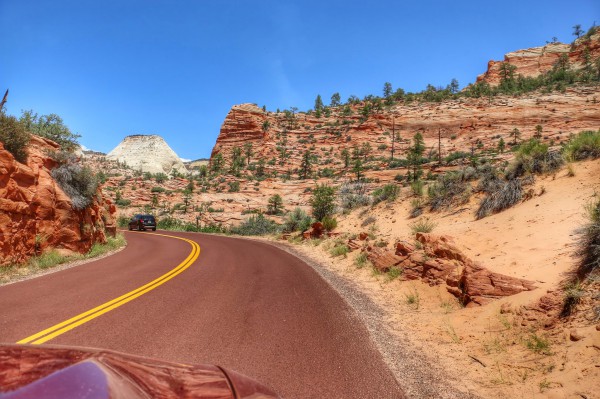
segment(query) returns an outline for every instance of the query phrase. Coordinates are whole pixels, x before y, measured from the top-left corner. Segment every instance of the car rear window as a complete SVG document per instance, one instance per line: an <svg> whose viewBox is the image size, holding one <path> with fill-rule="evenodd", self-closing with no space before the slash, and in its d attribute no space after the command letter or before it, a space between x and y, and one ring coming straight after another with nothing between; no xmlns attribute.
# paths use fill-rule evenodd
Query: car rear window
<svg viewBox="0 0 600 399"><path fill-rule="evenodd" d="M147 220L154 222L154 220L155 220L153 216L149 215L145 215L141 217L143 218L142 219L146 221L149 221Z"/></svg>

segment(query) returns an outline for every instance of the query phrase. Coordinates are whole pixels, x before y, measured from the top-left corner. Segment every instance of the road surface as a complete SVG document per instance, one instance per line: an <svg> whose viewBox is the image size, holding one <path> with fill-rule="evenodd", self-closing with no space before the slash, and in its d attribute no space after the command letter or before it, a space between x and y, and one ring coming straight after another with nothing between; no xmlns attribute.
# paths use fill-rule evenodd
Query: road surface
<svg viewBox="0 0 600 399"><path fill-rule="evenodd" d="M262 242L191 233L157 232L126 232L128 247L113 256L37 278L0 287L0 343L28 342L103 348L182 363L219 365L245 374L269 386L286 398L399 398L404 397L396 381L369 338L365 327L337 293L308 265L284 251Z"/></svg>

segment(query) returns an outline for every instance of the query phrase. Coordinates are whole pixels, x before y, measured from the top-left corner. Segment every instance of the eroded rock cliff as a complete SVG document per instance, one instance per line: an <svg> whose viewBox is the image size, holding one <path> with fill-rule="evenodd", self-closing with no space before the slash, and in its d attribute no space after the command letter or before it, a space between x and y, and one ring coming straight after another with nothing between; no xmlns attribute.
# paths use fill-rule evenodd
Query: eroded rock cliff
<svg viewBox="0 0 600 399"><path fill-rule="evenodd" d="M39 254L48 248L56 248L66 252L75 252L82 253L88 251L95 242L105 242L107 234L114 235L116 231L114 216L116 210L113 204L98 191L89 207L79 211L75 210L70 199L52 178L51 171L58 164L48 155L48 151L55 151L59 148L56 143L33 135L28 148L29 155L26 164L17 162L0 142L0 265L23 262L32 256Z"/></svg>

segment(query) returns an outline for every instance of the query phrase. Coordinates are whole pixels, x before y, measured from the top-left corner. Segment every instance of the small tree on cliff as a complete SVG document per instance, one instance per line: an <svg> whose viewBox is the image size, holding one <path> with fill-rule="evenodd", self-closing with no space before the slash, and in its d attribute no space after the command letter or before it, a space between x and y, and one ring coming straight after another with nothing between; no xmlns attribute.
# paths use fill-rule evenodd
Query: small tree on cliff
<svg viewBox="0 0 600 399"><path fill-rule="evenodd" d="M321 113L323 110L323 108L324 106L320 95L317 95L315 102L314 108L316 117L319 118L321 117Z"/></svg>
<svg viewBox="0 0 600 399"><path fill-rule="evenodd" d="M210 163L210 171L215 174L216 174L220 173L223 167L223 163L224 163L223 157L221 153L217 154L211 158Z"/></svg>
<svg viewBox="0 0 600 399"><path fill-rule="evenodd" d="M409 149L407 157L408 162L413 168L413 174L412 176L414 181L418 181L420 174L420 167L425 149L424 139L421 133L416 133L413 138L413 145Z"/></svg>
<svg viewBox="0 0 600 399"><path fill-rule="evenodd" d="M499 142L498 143L498 149L500 153L503 153L505 148L505 142L503 138L500 138Z"/></svg>
<svg viewBox="0 0 600 399"><path fill-rule="evenodd" d="M542 133L543 129L542 125L538 124L537 126L536 124L534 138L538 139L542 138Z"/></svg>
<svg viewBox="0 0 600 399"><path fill-rule="evenodd" d="M312 172L312 155L310 151L306 150L303 155L301 162L299 174L300 179L306 179L309 177Z"/></svg>
<svg viewBox="0 0 600 399"><path fill-rule="evenodd" d="M583 34L583 30L581 29L581 25L579 24L575 24L577 25L573 26L573 35L577 37L578 39Z"/></svg>
<svg viewBox="0 0 600 399"><path fill-rule="evenodd" d="M517 144L517 140L521 137L521 133L518 128L514 128L509 134L509 136L514 138L513 145L515 145Z"/></svg>
<svg viewBox="0 0 600 399"><path fill-rule="evenodd" d="M359 158L357 158L354 162L352 171L356 174L356 180L359 181L360 181L362 176L362 172L364 169L363 163L361 159Z"/></svg>
<svg viewBox="0 0 600 399"><path fill-rule="evenodd" d="M320 185L317 185L315 189L313 190L311 199L309 200L312 210L312 214L314 218L318 221L322 221L325 217L332 216L335 210L335 189L329 185L324 184Z"/></svg>
<svg viewBox="0 0 600 399"><path fill-rule="evenodd" d="M244 152L246 157L247 163L247 165L250 165L251 158L254 154L253 151L253 147L252 143L245 143L244 146Z"/></svg>
<svg viewBox="0 0 600 399"><path fill-rule="evenodd" d="M344 148L341 152L340 154L342 159L344 163L344 168L348 168L348 167L350 163L350 151L346 148Z"/></svg>
<svg viewBox="0 0 600 399"><path fill-rule="evenodd" d="M341 105L341 97L339 93L337 92L331 96L331 101L330 106L332 107L336 107Z"/></svg>
<svg viewBox="0 0 600 399"><path fill-rule="evenodd" d="M267 212L269 214L276 215L281 213L283 209L283 202L282 197L278 194L274 194L276 195L271 196L268 201Z"/></svg>
<svg viewBox="0 0 600 399"><path fill-rule="evenodd" d="M383 97L387 99L390 98L393 93L393 91L392 84L389 82L385 82L383 88Z"/></svg>

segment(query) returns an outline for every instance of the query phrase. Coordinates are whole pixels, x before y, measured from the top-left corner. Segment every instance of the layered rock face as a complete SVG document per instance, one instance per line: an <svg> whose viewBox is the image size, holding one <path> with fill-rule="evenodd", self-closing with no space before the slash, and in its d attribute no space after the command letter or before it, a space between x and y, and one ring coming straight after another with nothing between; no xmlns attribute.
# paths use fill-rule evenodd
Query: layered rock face
<svg viewBox="0 0 600 399"><path fill-rule="evenodd" d="M188 172L180 158L177 155L168 145L163 138L157 135L132 135L126 137L117 147L107 154L107 158L113 160L121 162L132 168L143 172L171 174L174 170L182 174L187 174Z"/></svg>
<svg viewBox="0 0 600 399"><path fill-rule="evenodd" d="M42 253L46 248L56 248L81 253L88 251L95 242L106 242L107 233L113 235L117 232L114 217L116 210L113 204L103 196L99 190L89 207L80 211L74 210L71 199L66 195L51 176L51 170L58 165L47 155L48 151L55 151L60 148L56 143L33 135L28 150L29 154L27 164L21 164L0 144L0 265L25 262L29 257Z"/></svg>
<svg viewBox="0 0 600 399"><path fill-rule="evenodd" d="M550 43L544 46L531 48L517 51L506 54L503 61L499 61L489 60L487 70L484 74L478 76L477 82L485 81L491 85L495 85L499 84L501 80L500 67L503 63L507 63L516 67L515 74L527 77L534 77L551 70L553 66L562 55L567 55L572 68L577 69L584 68L586 52L592 61L596 59L600 56L600 29L596 29L594 33L588 37L583 37L576 40L572 45L560 43Z"/></svg>

